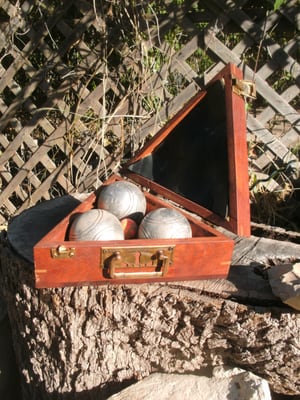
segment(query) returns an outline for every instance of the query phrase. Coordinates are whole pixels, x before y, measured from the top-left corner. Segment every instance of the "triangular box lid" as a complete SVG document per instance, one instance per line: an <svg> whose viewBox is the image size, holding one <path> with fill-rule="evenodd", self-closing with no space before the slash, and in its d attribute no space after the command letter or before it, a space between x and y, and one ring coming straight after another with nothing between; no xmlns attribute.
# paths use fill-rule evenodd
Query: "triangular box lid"
<svg viewBox="0 0 300 400"><path fill-rule="evenodd" d="M245 102L237 87L242 81L242 72L234 64L228 64L206 87L190 100L183 107L144 147L138 154L126 164L122 173L141 185L199 215L206 220L223 227L239 235L248 236L250 232L250 211L248 177L248 163L246 133Z"/></svg>

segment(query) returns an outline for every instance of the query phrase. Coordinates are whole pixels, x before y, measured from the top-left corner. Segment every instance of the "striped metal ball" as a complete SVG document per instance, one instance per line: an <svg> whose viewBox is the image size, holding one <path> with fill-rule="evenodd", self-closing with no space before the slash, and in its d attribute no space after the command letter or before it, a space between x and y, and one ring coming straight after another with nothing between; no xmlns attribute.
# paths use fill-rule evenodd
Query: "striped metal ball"
<svg viewBox="0 0 300 400"><path fill-rule="evenodd" d="M177 210L169 208L159 208L150 212L144 217L139 226L138 233L138 238L145 239L155 239L178 238L188 238L192 237L192 232L190 224L187 218Z"/></svg>
<svg viewBox="0 0 300 400"><path fill-rule="evenodd" d="M108 211L115 215L118 219L129 218L133 219L138 222L142 219L146 211L146 199L144 194L140 188L131 182L123 181L117 181L101 187L97 200L97 207Z"/></svg>
<svg viewBox="0 0 300 400"><path fill-rule="evenodd" d="M76 216L72 222L70 227L68 236L69 240L74 241L95 241L118 240L124 240L124 234L122 226L120 222L117 217L105 210L96 209L92 209Z"/></svg>

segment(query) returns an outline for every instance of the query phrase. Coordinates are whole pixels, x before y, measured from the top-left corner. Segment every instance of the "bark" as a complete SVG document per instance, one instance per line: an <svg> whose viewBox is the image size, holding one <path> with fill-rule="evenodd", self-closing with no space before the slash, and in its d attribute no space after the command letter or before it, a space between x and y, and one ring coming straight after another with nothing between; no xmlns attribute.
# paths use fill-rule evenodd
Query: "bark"
<svg viewBox="0 0 300 400"><path fill-rule="evenodd" d="M273 294L263 273L257 274L257 266L232 266L228 280L189 282L158 284L91 286L35 290L33 278L33 264L19 257L10 247L6 239L2 239L0 245L0 266L2 294L6 300L13 333L13 338L17 360L22 378L23 399L102 399L129 383L147 376L154 372L191 373L205 367L225 364L239 366L267 379L274 392L292 395L300 393L299 371L300 367L299 313L283 305Z"/></svg>

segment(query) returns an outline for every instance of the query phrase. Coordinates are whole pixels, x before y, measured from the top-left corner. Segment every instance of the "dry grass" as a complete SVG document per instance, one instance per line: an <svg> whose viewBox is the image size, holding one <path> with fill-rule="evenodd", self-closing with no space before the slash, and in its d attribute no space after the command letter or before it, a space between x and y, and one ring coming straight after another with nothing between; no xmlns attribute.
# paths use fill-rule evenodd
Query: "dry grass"
<svg viewBox="0 0 300 400"><path fill-rule="evenodd" d="M216 15L216 20L212 22L203 4L186 0L148 2L144 1L101 1L89 0L89 9L93 14L93 23L86 26L78 40L67 50L59 64L49 70L45 80L14 114L14 120L1 131L9 142L15 140L20 129L31 122L32 115L45 112L45 120L55 128L66 123L66 134L61 142L53 145L47 141L48 134L39 124L31 134L31 143L23 143L5 165L0 177L0 193L20 170L17 160L29 161L37 148L44 146L49 157L58 170L63 164L67 172L61 173L59 181L56 176L41 200L59 196L73 190L93 190L144 144L145 138L140 136L143 125L152 118L154 123L150 133L155 133L164 121L160 117L161 110L193 80L184 73L182 67L191 68L199 80L217 63L216 58L199 40L198 49L181 62L180 51L194 37L197 28L200 36L208 28L214 32L215 37L230 49L234 49L240 45L245 35L241 28L231 21L223 26L222 15ZM36 46L28 58L29 62L14 75L14 91L8 86L0 94L0 100L9 107L13 103L18 91L25 90L32 77L48 67L46 53L55 54L64 43L63 30L59 24L52 26L47 22L60 13L62 3L55 0L36 3L24 13L22 2L16 1L13 16L1 8L0 18L6 27L7 44L0 54L0 61L4 71L9 69L14 56L30 43L30 29L44 27L48 33L42 46ZM263 154L268 154L268 145L257 140L249 144L249 149L253 219L267 223L286 224L285 218L295 218L289 207L297 200L298 186L290 165L272 157L265 168L257 168L251 164ZM49 177L50 171L42 161L34 166L9 199L13 205L11 209L0 208L5 220L13 214L13 207L20 208L26 200L34 198L35 192ZM260 42L245 50L241 57L247 65L258 71L270 57L262 35ZM293 127L284 117L275 113L265 126L280 140ZM270 85L283 94L294 82L293 76L280 69L269 78ZM271 13L274 5L267 3L265 9L250 0L246 12L265 29L264 19L267 12ZM289 28L283 32L279 23L267 34L285 47L294 38L294 28ZM71 29L85 16L75 5L62 18L63 24ZM268 105L261 94L256 101L248 104L248 111L254 115ZM193 29L187 28L182 15L188 16L193 23ZM52 93L54 101L48 105L47 98ZM61 183L64 178L68 182L65 187ZM87 101L96 94L92 102ZM260 14L250 15L258 10ZM297 103L297 96L291 102Z"/></svg>

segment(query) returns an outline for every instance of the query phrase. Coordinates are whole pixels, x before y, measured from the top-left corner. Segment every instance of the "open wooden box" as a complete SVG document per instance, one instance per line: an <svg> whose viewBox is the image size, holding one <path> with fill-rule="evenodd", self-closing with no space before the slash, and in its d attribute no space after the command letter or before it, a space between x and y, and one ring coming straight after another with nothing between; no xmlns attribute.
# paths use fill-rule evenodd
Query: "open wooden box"
<svg viewBox="0 0 300 400"><path fill-rule="evenodd" d="M249 202L245 107L242 88L244 84L241 71L234 65L228 64L208 85L185 105L146 145L118 174L111 177L105 184L122 179L127 179L146 189L147 212L160 207L174 207L187 217L192 228L192 239L141 239L106 241L67 241L66 236L70 220L75 213L80 213L95 207L97 193L92 194L70 214L65 218L34 247L36 288L71 286L70 285L133 283L204 279L226 277L230 266L234 243L232 239L219 232L216 227L221 226L239 235L248 236L250 232L250 207Z"/></svg>

